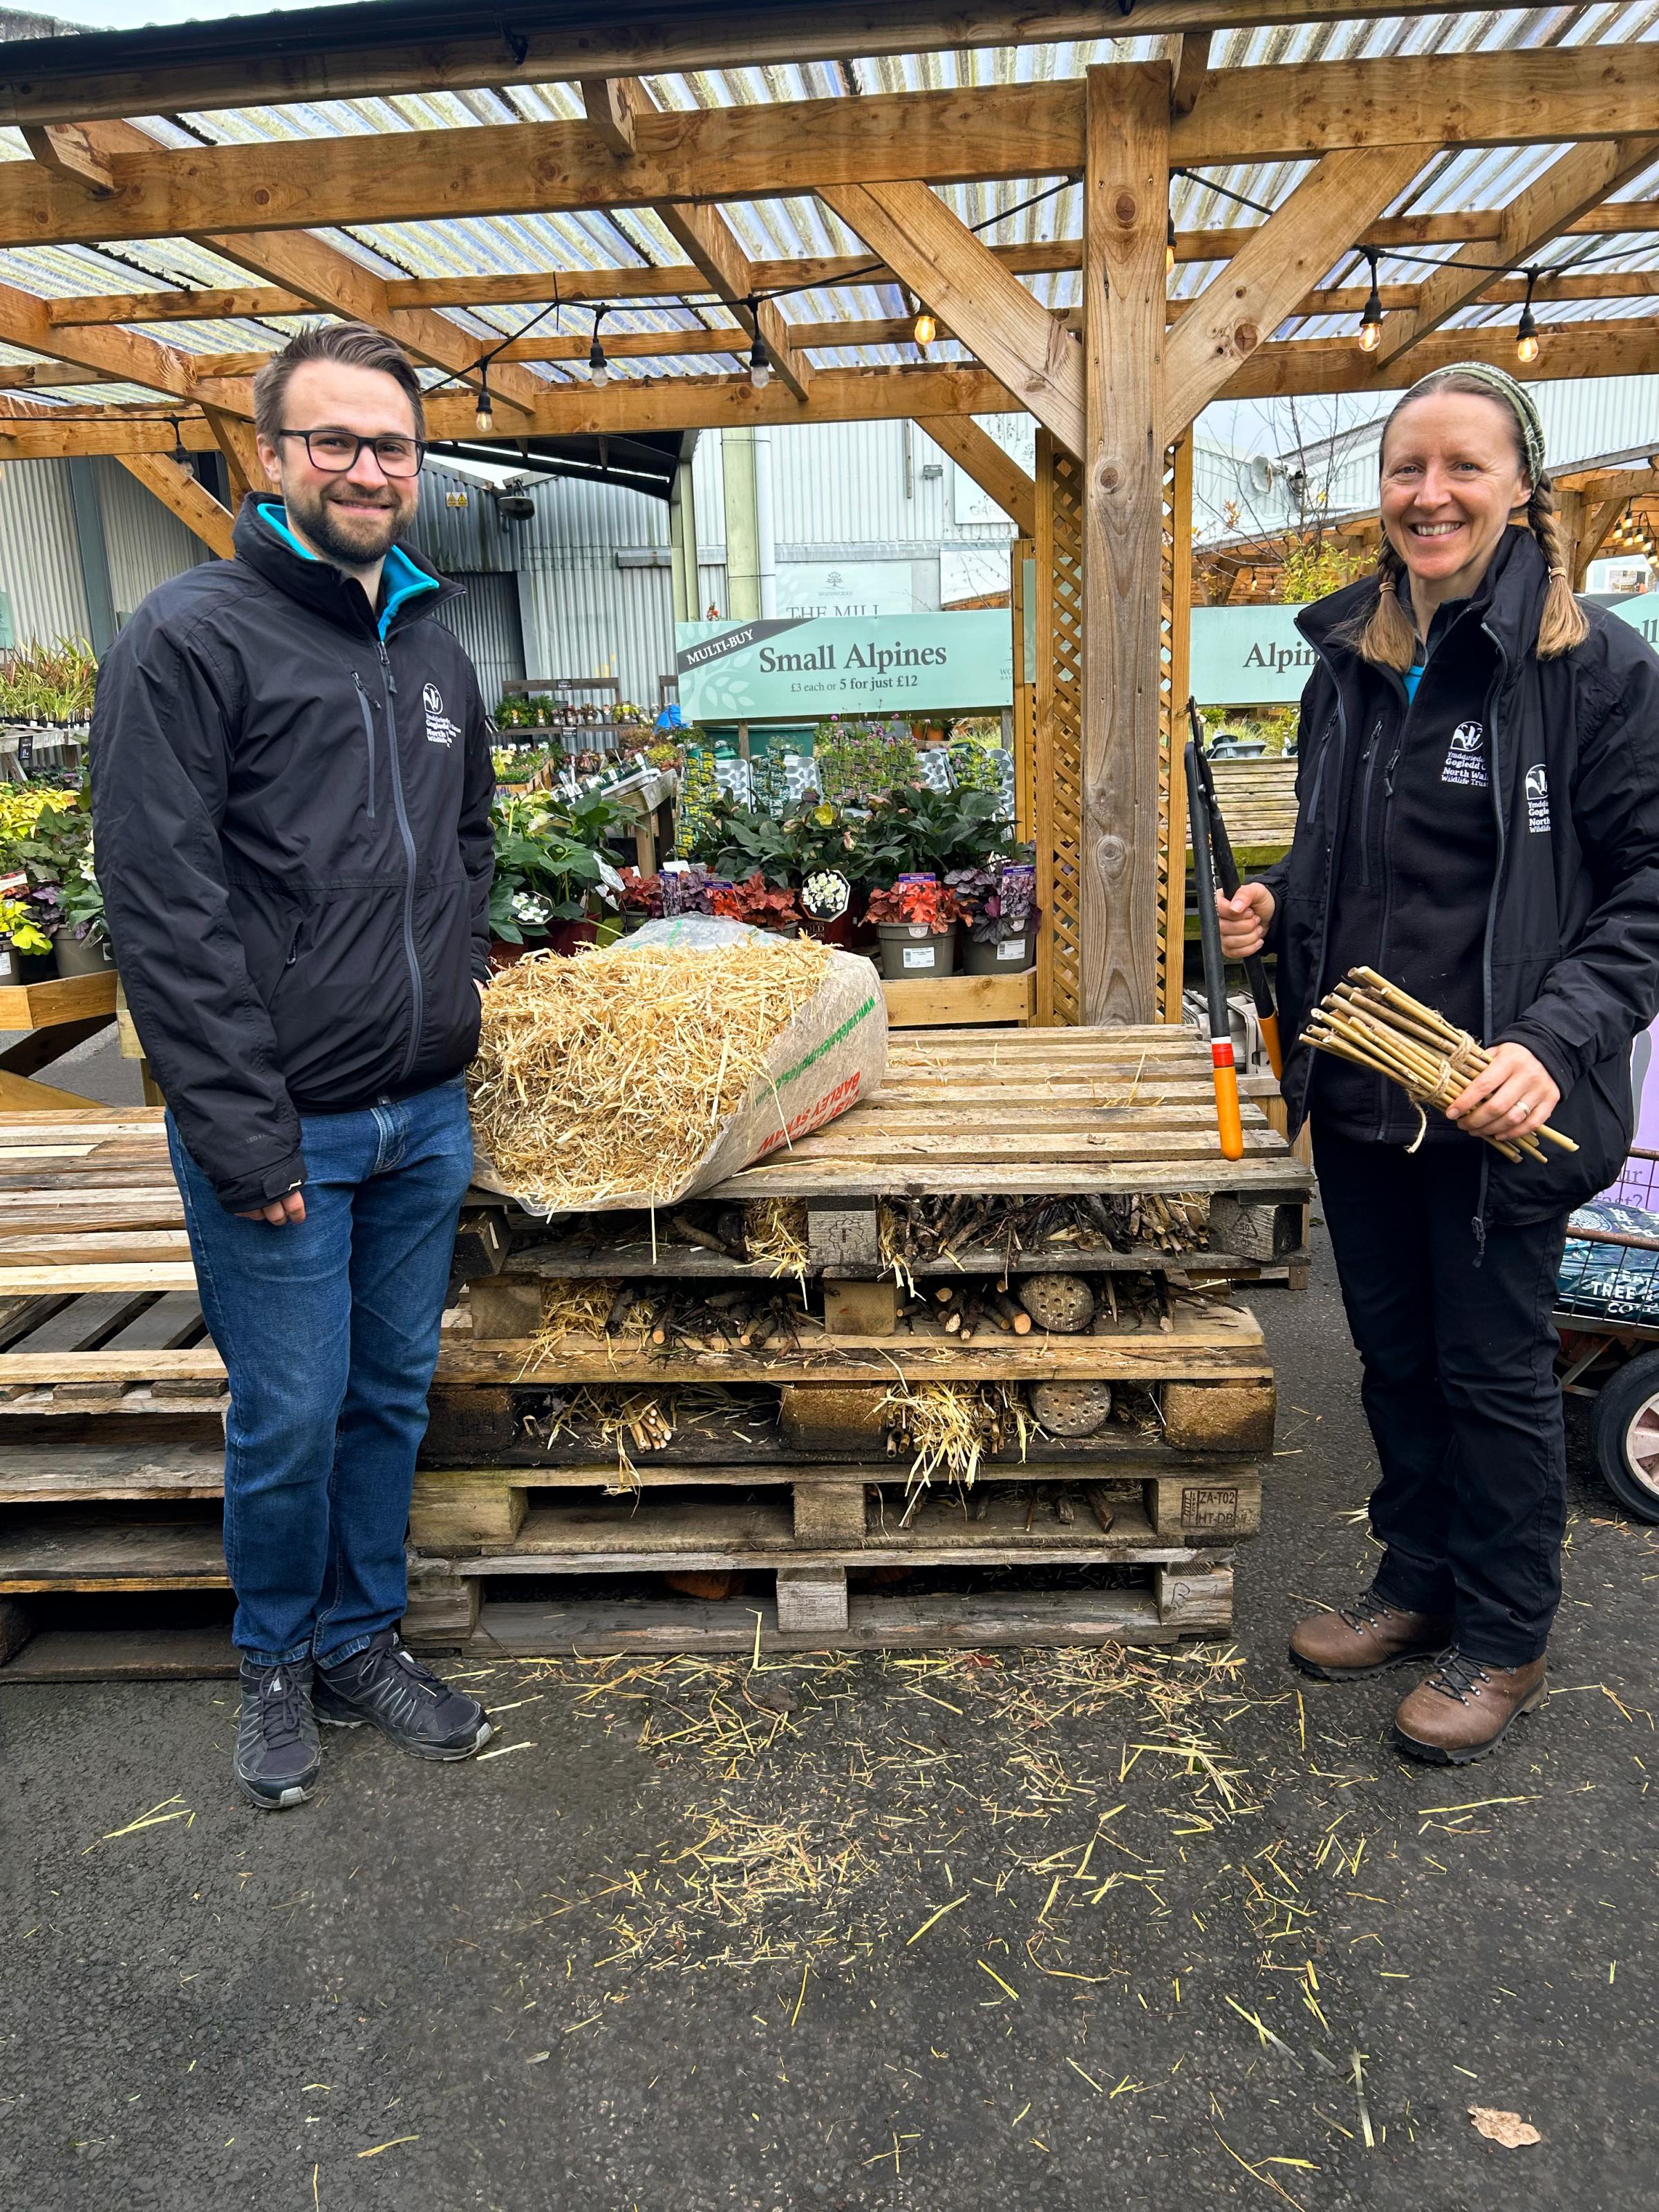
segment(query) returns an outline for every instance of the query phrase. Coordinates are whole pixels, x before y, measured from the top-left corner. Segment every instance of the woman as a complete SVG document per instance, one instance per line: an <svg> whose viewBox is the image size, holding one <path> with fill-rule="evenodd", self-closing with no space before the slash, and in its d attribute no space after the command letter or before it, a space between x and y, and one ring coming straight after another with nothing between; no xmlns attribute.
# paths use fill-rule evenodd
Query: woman
<svg viewBox="0 0 1659 2212"><path fill-rule="evenodd" d="M1615 1177L1632 1138L1631 1045L1659 1006L1659 659L1629 626L1574 599L1535 408L1525 390L1500 370L1468 363L1424 377L1393 410L1381 443L1382 550L1375 575L1304 611L1298 625L1320 659L1301 701L1297 831L1285 860L1219 905L1227 953L1275 951L1284 1033L1297 1037L1313 1005L1355 964L1371 965L1493 1048L1492 1062L1411 1150L1419 1118L1403 1092L1381 1077L1296 1044L1283 1078L1293 1125L1312 1115L1314 1159L1382 1473L1370 1514L1383 1555L1369 1589L1292 1632L1291 1662L1322 1680L1352 1680L1414 1659L1436 1662L1395 1715L1399 1747L1437 1764L1480 1759L1546 1694L1546 1644L1559 1599L1565 1457L1551 1312L1568 1212ZM1548 1120L1580 1149L1513 1165L1475 1136L1522 1136Z"/></svg>

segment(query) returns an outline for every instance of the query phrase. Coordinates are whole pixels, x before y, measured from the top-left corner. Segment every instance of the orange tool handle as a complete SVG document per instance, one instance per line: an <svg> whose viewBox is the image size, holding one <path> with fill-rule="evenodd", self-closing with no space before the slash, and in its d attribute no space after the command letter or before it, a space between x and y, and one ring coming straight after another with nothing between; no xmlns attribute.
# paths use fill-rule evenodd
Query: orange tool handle
<svg viewBox="0 0 1659 2212"><path fill-rule="evenodd" d="M1282 1077L1283 1070L1282 1051L1276 1014L1258 1015L1258 1024L1263 1046L1267 1053L1272 1071L1276 1079Z"/></svg>
<svg viewBox="0 0 1659 2212"><path fill-rule="evenodd" d="M1212 1067L1220 1147L1223 1157L1231 1161L1243 1158L1244 1149L1241 1112L1233 1049L1231 1040L1216 1040L1212 1042Z"/></svg>

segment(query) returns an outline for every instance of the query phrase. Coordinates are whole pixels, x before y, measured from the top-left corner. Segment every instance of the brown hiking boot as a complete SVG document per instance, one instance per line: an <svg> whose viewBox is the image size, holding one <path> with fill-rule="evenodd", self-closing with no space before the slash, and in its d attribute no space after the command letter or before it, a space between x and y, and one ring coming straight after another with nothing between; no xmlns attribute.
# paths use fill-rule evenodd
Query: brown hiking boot
<svg viewBox="0 0 1659 2212"><path fill-rule="evenodd" d="M1431 1763L1460 1765L1481 1759L1497 1747L1514 1721L1544 1703L1547 1689L1545 1656L1516 1668L1486 1668L1454 1648L1397 1708L1395 1723L1395 1747L1413 1758Z"/></svg>
<svg viewBox="0 0 1659 2212"><path fill-rule="evenodd" d="M1391 1607L1368 1588L1350 1606L1310 1616L1297 1624L1290 1638L1289 1656L1293 1666L1317 1679L1334 1681L1362 1679L1415 1659L1438 1656L1451 1644L1455 1626L1450 1617Z"/></svg>

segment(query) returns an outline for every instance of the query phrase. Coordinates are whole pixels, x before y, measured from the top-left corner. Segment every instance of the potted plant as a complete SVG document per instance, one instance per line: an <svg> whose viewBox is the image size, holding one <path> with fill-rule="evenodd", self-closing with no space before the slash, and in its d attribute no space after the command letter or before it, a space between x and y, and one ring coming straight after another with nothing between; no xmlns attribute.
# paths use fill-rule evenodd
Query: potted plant
<svg viewBox="0 0 1659 2212"><path fill-rule="evenodd" d="M866 918L878 928L883 975L894 980L945 977L955 972L955 923L960 912L954 891L931 876L914 876L871 891Z"/></svg>
<svg viewBox="0 0 1659 2212"><path fill-rule="evenodd" d="M491 893L492 966L509 965L529 947L568 952L593 941L597 929L589 902L617 895L621 877L602 852L603 840L621 818L620 810L600 793L584 793L571 799L538 793L520 799L498 793L495 814L496 869Z"/></svg>
<svg viewBox="0 0 1659 2212"><path fill-rule="evenodd" d="M20 898L0 896L0 984L12 986L27 980L21 966L24 960L42 956L50 961L52 943L33 920L28 902Z"/></svg>
<svg viewBox="0 0 1659 2212"><path fill-rule="evenodd" d="M624 866L619 872L620 887L618 896L623 933L629 933L661 915L663 909L661 879L659 875L642 876L635 866Z"/></svg>
<svg viewBox="0 0 1659 2212"><path fill-rule="evenodd" d="M769 885L757 870L740 883L710 887L709 905L711 913L792 937L798 934L802 915L793 889Z"/></svg>
<svg viewBox="0 0 1659 2212"><path fill-rule="evenodd" d="M1037 916L1035 906L1035 866L994 854L986 866L953 872L946 880L957 896L969 923L963 961L964 972L975 975L1024 972L1035 963Z"/></svg>

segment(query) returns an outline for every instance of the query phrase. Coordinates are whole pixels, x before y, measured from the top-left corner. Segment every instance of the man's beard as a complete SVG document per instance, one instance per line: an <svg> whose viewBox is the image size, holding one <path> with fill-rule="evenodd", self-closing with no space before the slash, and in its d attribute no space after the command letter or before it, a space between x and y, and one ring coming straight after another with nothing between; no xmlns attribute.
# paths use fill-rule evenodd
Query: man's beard
<svg viewBox="0 0 1659 2212"><path fill-rule="evenodd" d="M351 568L384 558L406 519L407 509L401 502L380 509L372 521L367 517L344 518L325 493L289 495L285 502L289 515L319 552L330 561Z"/></svg>

